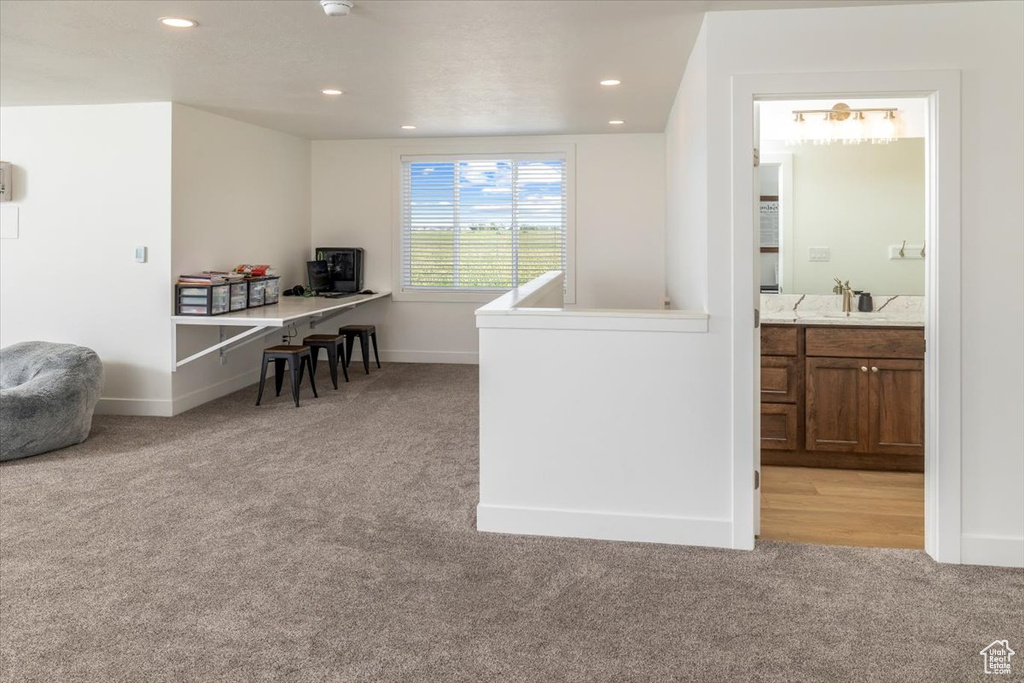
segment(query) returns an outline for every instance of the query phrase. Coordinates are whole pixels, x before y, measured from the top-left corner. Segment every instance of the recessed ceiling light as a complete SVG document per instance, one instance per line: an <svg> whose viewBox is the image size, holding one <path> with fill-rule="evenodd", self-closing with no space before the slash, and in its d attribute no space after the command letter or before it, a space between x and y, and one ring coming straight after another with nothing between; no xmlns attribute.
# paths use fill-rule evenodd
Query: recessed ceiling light
<svg viewBox="0 0 1024 683"><path fill-rule="evenodd" d="M610 120L608 123L611 125L623 125L625 122L622 120Z"/></svg>
<svg viewBox="0 0 1024 683"><path fill-rule="evenodd" d="M621 84L621 81L617 79L608 79L600 81L600 85L605 86L616 86Z"/></svg>
<svg viewBox="0 0 1024 683"><path fill-rule="evenodd" d="M325 95L334 96L342 95L344 91L337 89L324 89L320 92Z"/></svg>
<svg viewBox="0 0 1024 683"><path fill-rule="evenodd" d="M403 125L400 127L404 130L415 130L417 127L414 125Z"/></svg>
<svg viewBox="0 0 1024 683"><path fill-rule="evenodd" d="M162 17L157 21L161 24L167 27L176 28L190 28L198 26L198 22L192 19L177 17Z"/></svg>

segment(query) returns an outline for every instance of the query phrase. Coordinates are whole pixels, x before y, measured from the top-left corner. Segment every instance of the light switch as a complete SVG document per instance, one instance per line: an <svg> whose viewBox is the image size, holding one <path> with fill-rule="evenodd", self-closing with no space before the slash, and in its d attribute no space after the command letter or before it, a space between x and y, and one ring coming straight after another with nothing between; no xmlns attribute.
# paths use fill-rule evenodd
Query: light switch
<svg viewBox="0 0 1024 683"><path fill-rule="evenodd" d="M830 262L830 247L809 247L809 262Z"/></svg>
<svg viewBox="0 0 1024 683"><path fill-rule="evenodd" d="M147 247L143 246L137 246L135 249L135 255L134 260L138 263L147 263Z"/></svg>

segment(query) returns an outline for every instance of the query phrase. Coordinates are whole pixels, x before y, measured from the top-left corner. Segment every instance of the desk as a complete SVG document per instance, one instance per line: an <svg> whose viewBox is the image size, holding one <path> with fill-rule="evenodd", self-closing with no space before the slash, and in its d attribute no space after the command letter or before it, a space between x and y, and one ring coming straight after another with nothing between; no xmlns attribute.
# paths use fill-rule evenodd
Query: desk
<svg viewBox="0 0 1024 683"><path fill-rule="evenodd" d="M308 322L312 329L328 320L368 302L390 296L389 290L373 294L356 294L339 298L313 297L281 297L279 303L215 316L172 316L172 341L171 372L212 352L219 352L224 357L227 353L270 334L288 325ZM220 341L182 360L177 360L177 326L214 326L220 329ZM227 331L229 327L244 327L251 328L228 338Z"/></svg>

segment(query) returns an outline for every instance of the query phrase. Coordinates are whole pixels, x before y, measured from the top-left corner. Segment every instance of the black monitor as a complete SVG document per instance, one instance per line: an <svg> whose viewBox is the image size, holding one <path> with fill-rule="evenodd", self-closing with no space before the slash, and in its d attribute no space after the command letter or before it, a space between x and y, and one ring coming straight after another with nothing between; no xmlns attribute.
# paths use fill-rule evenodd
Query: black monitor
<svg viewBox="0 0 1024 683"><path fill-rule="evenodd" d="M313 260L306 263L310 291L317 293L328 292L333 291L333 284L330 275L327 261L323 260Z"/></svg>

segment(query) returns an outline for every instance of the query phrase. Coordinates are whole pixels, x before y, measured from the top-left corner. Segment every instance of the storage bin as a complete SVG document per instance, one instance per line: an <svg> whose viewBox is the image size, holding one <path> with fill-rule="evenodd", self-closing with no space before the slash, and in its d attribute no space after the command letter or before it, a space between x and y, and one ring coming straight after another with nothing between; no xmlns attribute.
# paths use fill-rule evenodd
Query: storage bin
<svg viewBox="0 0 1024 683"><path fill-rule="evenodd" d="M245 310L248 306L248 293L249 289L247 281L242 280L230 284L230 311L234 311Z"/></svg>
<svg viewBox="0 0 1024 683"><path fill-rule="evenodd" d="M265 305L266 279L262 277L257 278L247 278L248 288L248 308L259 307Z"/></svg>
<svg viewBox="0 0 1024 683"><path fill-rule="evenodd" d="M195 284L177 284L176 289L176 307L177 315L202 316L220 315L229 312L230 289L228 284L207 285Z"/></svg>
<svg viewBox="0 0 1024 683"><path fill-rule="evenodd" d="M267 276L265 279L266 284L264 298L264 304L269 305L278 303L280 295L280 276Z"/></svg>

